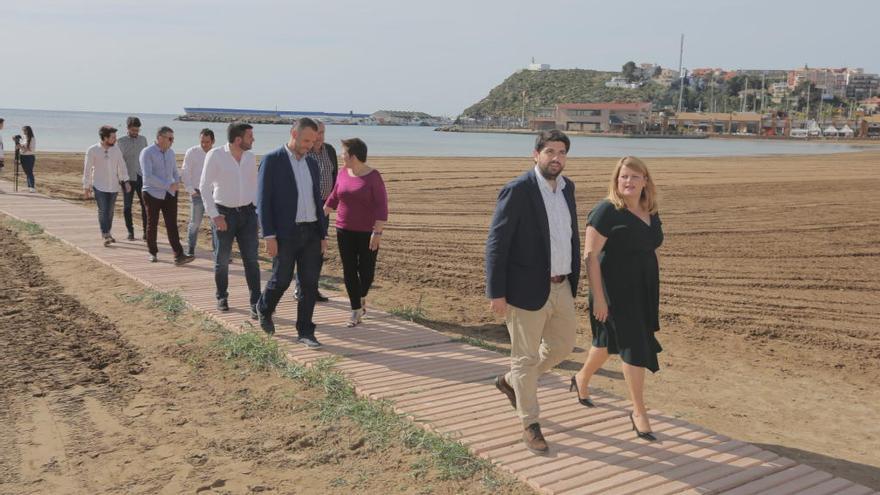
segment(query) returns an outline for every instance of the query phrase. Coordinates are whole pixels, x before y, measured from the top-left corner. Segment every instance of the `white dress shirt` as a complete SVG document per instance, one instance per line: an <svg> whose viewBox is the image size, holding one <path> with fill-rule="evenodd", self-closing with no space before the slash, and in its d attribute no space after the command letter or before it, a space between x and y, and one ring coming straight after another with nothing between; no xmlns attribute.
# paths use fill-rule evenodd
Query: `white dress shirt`
<svg viewBox="0 0 880 495"><path fill-rule="evenodd" d="M249 151L243 151L240 162L236 161L230 151L229 143L221 147L213 149L207 153L199 183L199 187L206 212L211 219L219 215L216 204L233 208L256 204L258 175L255 155Z"/></svg>
<svg viewBox="0 0 880 495"><path fill-rule="evenodd" d="M100 191L109 193L120 192L120 182L129 180L127 170L122 153L118 147L112 146L106 149L99 143L90 146L85 155L83 177L83 189L89 189L93 187Z"/></svg>
<svg viewBox="0 0 880 495"><path fill-rule="evenodd" d="M565 181L561 175L557 176L555 192L551 187L547 180L541 175L541 171L536 164L535 171L539 187L548 218L550 231L551 263L551 276L566 275L571 273L572 252L571 241L572 232L571 223L571 214L564 196Z"/></svg>
<svg viewBox="0 0 880 495"><path fill-rule="evenodd" d="M186 191L192 194L198 189L207 152L199 145L189 148L185 153L181 174L181 177Z"/></svg>
<svg viewBox="0 0 880 495"><path fill-rule="evenodd" d="M285 145L285 149L289 156L295 178L298 195L297 210L295 223L313 222L317 221L317 215L313 190L312 178L307 161L307 155L303 155L302 159L297 159L294 153Z"/></svg>

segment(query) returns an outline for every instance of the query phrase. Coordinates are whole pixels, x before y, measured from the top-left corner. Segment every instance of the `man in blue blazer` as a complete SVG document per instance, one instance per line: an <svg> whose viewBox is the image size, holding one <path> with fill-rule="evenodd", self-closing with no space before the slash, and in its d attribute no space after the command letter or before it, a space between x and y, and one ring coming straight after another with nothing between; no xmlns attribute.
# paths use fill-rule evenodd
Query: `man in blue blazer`
<svg viewBox="0 0 880 495"><path fill-rule="evenodd" d="M256 307L262 329L271 336L275 330L272 316L283 294L293 279L294 266L298 269L303 296L297 305L297 342L313 348L322 346L314 335L315 325L312 321L322 254L326 251L328 222L323 213L318 164L314 159L306 155L316 140L318 126L312 119L302 118L291 130L291 137L287 144L265 155L259 165L257 205L262 235L266 242L267 253L274 258L272 274Z"/></svg>
<svg viewBox="0 0 880 495"><path fill-rule="evenodd" d="M580 274L580 244L573 182L562 175L570 145L569 138L561 131L551 130L538 135L533 153L536 166L506 185L500 191L486 246L486 288L492 311L505 318L511 340L511 368L509 372L496 378L496 386L507 396L522 421L524 429L523 440L529 451L542 454L549 450L540 428L537 396L537 381L541 375L563 360L573 348L577 323L574 305Z"/></svg>

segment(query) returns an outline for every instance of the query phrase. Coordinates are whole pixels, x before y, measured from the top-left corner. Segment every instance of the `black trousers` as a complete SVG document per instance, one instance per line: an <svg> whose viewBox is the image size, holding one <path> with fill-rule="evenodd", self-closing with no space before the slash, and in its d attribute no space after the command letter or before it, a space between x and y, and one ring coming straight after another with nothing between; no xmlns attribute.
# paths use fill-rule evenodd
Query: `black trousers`
<svg viewBox="0 0 880 495"><path fill-rule="evenodd" d="M137 196L141 207L141 217L144 237L146 237L146 229L147 225L146 210L142 195L142 188L143 182L142 177L139 173L134 180L127 181L131 186L131 191L125 192L123 187L123 213L126 226L129 234L134 234L134 227L132 214L133 200L134 196Z"/></svg>
<svg viewBox="0 0 880 495"><path fill-rule="evenodd" d="M344 279L352 310L361 309L361 299L366 297L373 282L378 251L371 251L369 247L371 232L363 232L353 231L337 228L337 242L343 268Z"/></svg>
<svg viewBox="0 0 880 495"><path fill-rule="evenodd" d="M158 253L157 237L159 217L162 216L164 220L169 243L174 253L175 257L180 257L184 255L183 249L180 243L177 221L178 196L166 192L164 199L159 199L155 198L148 193L144 192L142 194L144 199L147 213L147 224L146 235L148 250L150 254L154 255Z"/></svg>
<svg viewBox="0 0 880 495"><path fill-rule="evenodd" d="M290 238L277 238L278 250L277 254L273 259L272 275L266 285L258 304L260 312L270 315L274 313L279 301L292 282L294 273L294 266L298 269L302 295L297 305L297 314L296 329L300 337L314 337L315 325L312 320L316 298L321 256L321 233L317 222L297 225L296 234Z"/></svg>

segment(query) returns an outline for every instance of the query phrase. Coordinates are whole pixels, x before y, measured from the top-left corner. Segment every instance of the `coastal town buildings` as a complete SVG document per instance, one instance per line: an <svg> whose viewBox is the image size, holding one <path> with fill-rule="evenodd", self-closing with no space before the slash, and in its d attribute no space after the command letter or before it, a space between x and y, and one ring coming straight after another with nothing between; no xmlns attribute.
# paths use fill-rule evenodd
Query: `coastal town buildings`
<svg viewBox="0 0 880 495"><path fill-rule="evenodd" d="M662 68L659 74L653 78L654 81L665 86L671 86L673 82L677 81L680 77L680 73L679 71L667 68Z"/></svg>
<svg viewBox="0 0 880 495"><path fill-rule="evenodd" d="M846 97L850 99L861 100L880 94L880 75L876 74L868 74L861 72L857 72L848 74L846 86Z"/></svg>
<svg viewBox="0 0 880 495"><path fill-rule="evenodd" d="M530 71L546 71L551 69L551 66L548 64L536 63L533 56L531 63L525 68Z"/></svg>
<svg viewBox="0 0 880 495"><path fill-rule="evenodd" d="M558 129L568 131L637 133L645 131L651 120L652 105L649 101L635 103L575 103L559 104L554 107L539 110L529 121L531 128L536 130L551 129Z"/></svg>

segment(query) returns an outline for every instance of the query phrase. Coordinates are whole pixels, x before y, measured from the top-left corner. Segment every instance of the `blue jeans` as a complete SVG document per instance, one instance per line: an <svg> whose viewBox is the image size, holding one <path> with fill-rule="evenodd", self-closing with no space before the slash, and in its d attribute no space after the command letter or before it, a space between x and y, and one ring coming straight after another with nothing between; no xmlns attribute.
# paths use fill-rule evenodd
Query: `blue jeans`
<svg viewBox="0 0 880 495"><path fill-rule="evenodd" d="M228 268L231 255L233 240L237 241L242 258L246 279L250 294L250 305L256 304L260 297L260 272L258 262L258 250L259 244L257 211L253 205L239 208L227 208L217 204L218 211L224 216L228 228L224 231L218 231L216 227L212 225L214 252L214 270L217 299L228 299Z"/></svg>
<svg viewBox="0 0 880 495"><path fill-rule="evenodd" d="M321 259L321 236L318 221L307 224L298 224L293 236L289 238L277 238L278 250L277 254L273 259L273 270L259 303L260 313L273 314L282 295L289 287L293 279L294 265L298 270L302 297L297 306L297 315L296 328L299 337L309 337L314 336L315 325L312 321L316 297Z"/></svg>
<svg viewBox="0 0 880 495"><path fill-rule="evenodd" d="M191 204L190 215L190 221L188 227L188 254L193 255L196 247L199 229L205 213L204 203L203 202L201 196L191 196L190 197Z"/></svg>
<svg viewBox="0 0 880 495"><path fill-rule="evenodd" d="M35 179L34 175L35 159L35 155L20 155L20 163L24 172L25 172L27 180L27 187L31 188L35 188Z"/></svg>
<svg viewBox="0 0 880 495"><path fill-rule="evenodd" d="M115 202L117 197L118 192L105 192L93 187L94 196L98 207L98 217L100 229L103 236L108 236L111 232L115 206Z"/></svg>

